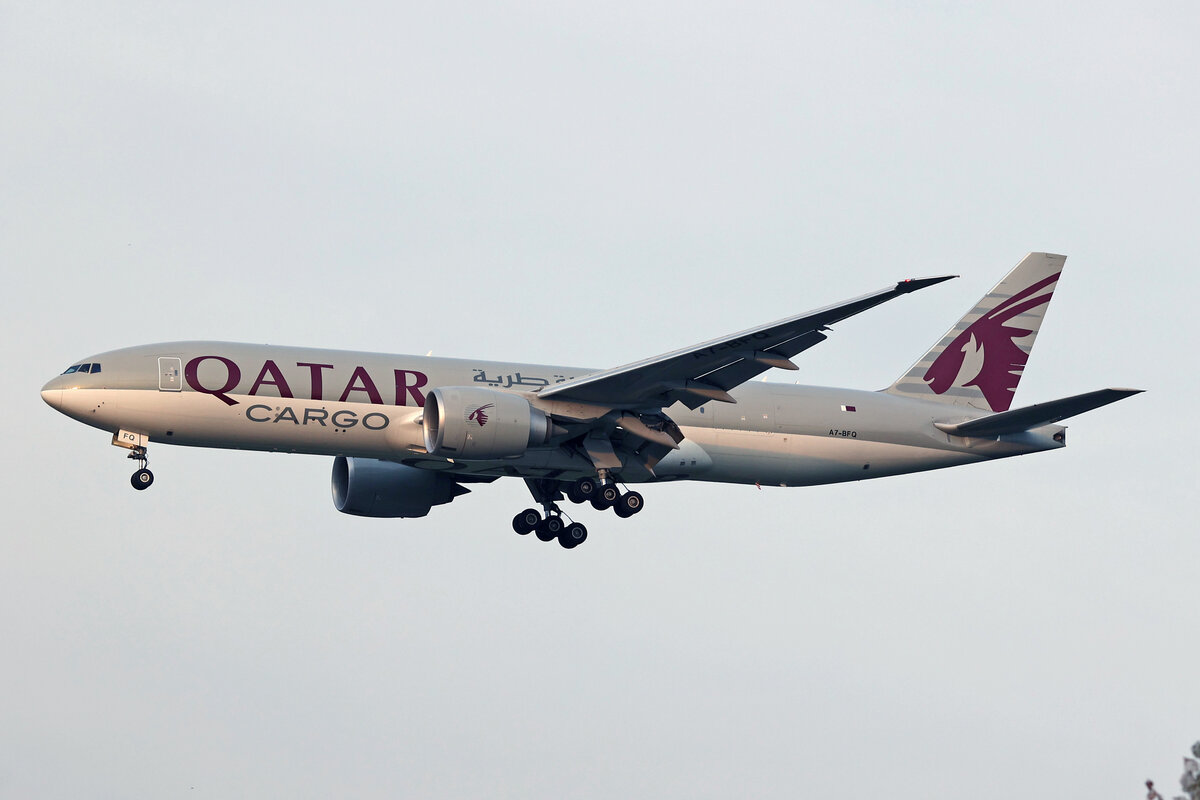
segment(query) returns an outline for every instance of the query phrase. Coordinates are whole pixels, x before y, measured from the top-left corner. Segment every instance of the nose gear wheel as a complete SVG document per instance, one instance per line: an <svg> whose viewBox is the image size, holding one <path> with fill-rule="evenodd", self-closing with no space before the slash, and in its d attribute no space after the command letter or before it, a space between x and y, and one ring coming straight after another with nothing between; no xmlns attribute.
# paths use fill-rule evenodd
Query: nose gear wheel
<svg viewBox="0 0 1200 800"><path fill-rule="evenodd" d="M147 489L153 483L154 479L153 473L147 467L148 461L147 450L143 445L132 449L127 458L138 461L140 466L133 474L130 479L131 484L134 489L139 491Z"/></svg>

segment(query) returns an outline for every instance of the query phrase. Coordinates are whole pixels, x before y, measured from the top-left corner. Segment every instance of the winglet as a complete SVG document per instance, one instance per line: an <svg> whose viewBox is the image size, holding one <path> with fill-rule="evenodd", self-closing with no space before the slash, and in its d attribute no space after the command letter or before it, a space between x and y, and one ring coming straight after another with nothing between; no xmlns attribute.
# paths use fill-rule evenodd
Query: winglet
<svg viewBox="0 0 1200 800"><path fill-rule="evenodd" d="M896 289L899 293L909 293L959 277L958 275L945 275L940 276L921 278L912 278L897 282Z"/></svg>

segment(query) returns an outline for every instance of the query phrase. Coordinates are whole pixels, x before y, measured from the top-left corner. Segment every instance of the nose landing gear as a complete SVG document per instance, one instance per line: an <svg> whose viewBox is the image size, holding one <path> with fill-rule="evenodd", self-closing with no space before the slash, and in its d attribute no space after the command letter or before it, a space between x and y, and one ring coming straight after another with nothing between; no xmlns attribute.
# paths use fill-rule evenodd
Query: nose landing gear
<svg viewBox="0 0 1200 800"><path fill-rule="evenodd" d="M147 468L148 460L146 447L143 446L133 447L131 452L127 458L139 461L139 468L132 475L130 481L134 489L139 490L144 490L153 484L154 478L153 473Z"/></svg>
<svg viewBox="0 0 1200 800"><path fill-rule="evenodd" d="M122 429L113 435L112 444L130 451L127 458L138 462L139 467L130 478L131 485L137 490L144 490L150 486L154 480L153 474L147 467L148 462L147 447L149 440L148 435Z"/></svg>

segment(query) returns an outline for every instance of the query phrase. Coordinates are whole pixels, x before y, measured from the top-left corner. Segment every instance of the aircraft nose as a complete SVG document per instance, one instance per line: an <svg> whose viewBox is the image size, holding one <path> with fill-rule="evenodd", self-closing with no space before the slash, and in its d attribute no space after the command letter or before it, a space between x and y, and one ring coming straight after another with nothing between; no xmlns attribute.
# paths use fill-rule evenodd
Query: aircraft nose
<svg viewBox="0 0 1200 800"><path fill-rule="evenodd" d="M47 383L41 390L41 397L46 403L57 410L61 410L62 406L62 389L56 385L58 379L54 379Z"/></svg>

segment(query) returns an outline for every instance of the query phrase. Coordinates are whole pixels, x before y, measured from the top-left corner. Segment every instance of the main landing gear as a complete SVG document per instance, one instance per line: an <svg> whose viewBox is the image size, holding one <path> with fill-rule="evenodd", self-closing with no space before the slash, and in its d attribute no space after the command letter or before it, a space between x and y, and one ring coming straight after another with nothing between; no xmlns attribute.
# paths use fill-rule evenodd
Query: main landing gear
<svg viewBox="0 0 1200 800"><path fill-rule="evenodd" d="M563 519L561 512L555 504L550 503L545 516L533 508L525 509L513 519L513 528L518 534L525 535L533 531L539 540L547 542L557 539L563 548L572 549L587 540L587 528L580 523Z"/></svg>
<svg viewBox="0 0 1200 800"><path fill-rule="evenodd" d="M546 479L526 479L534 500L543 506L544 513L530 507L516 515L512 522L513 530L522 536L534 532L539 540L547 542L557 539L563 548L572 549L587 540L586 526L565 517L555 501L565 493L567 499L576 504L590 503L597 510L613 509L619 518L628 518L641 511L644 505L642 495L633 491L622 492L604 473L597 479L588 477L569 483Z"/></svg>
<svg viewBox="0 0 1200 800"><path fill-rule="evenodd" d="M580 504L588 502L596 509L602 511L611 508L620 518L628 518L642 510L644 503L642 495L635 491L621 492L615 483L588 478L583 478L569 485L566 491L567 497L574 503Z"/></svg>
<svg viewBox="0 0 1200 800"><path fill-rule="evenodd" d="M144 490L153 484L154 478L153 474L147 467L148 462L147 449L143 446L133 447L127 458L139 461L139 468L132 475L130 481L134 489L139 490Z"/></svg>

